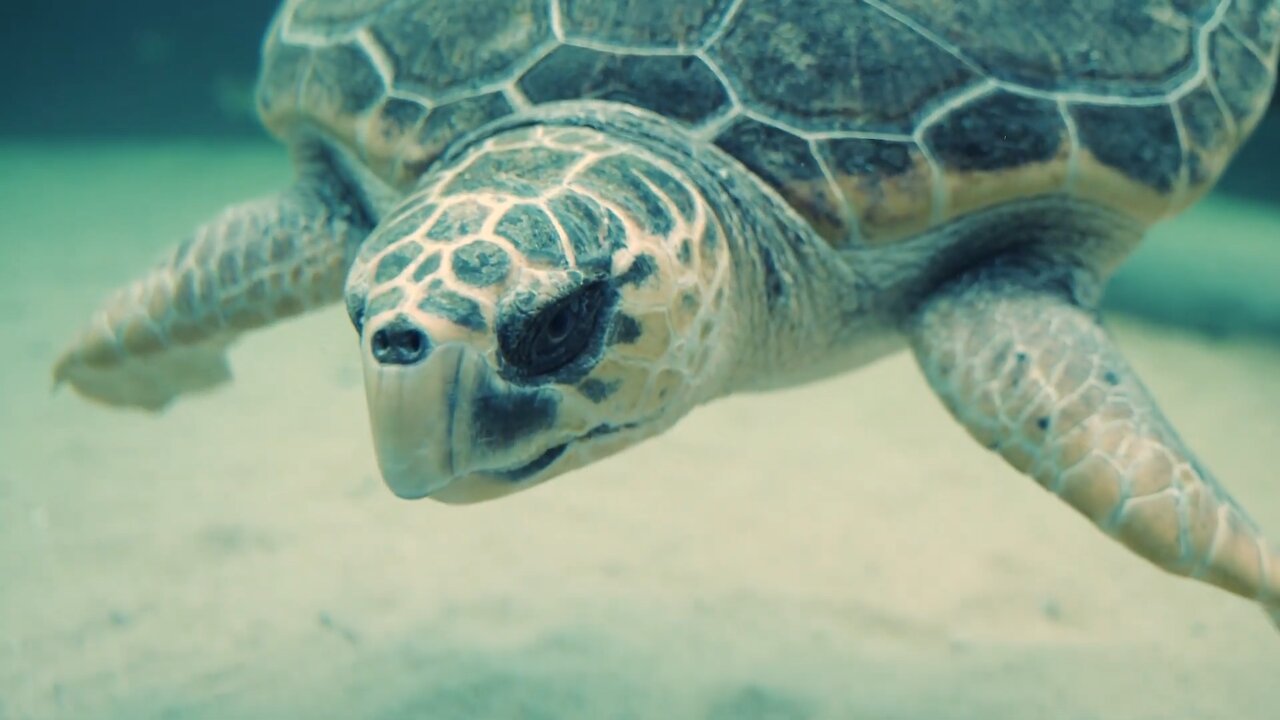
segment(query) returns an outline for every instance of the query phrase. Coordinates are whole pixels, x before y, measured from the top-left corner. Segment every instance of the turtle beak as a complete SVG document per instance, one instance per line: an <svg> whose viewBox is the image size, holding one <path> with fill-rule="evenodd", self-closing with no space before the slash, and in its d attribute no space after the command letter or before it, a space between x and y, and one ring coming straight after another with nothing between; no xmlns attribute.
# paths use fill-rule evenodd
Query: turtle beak
<svg viewBox="0 0 1280 720"><path fill-rule="evenodd" d="M458 424L459 384L475 373L481 361L472 350L458 344L448 344L435 349L418 364L404 365L379 363L370 352L364 352L364 380L373 436L378 463L385 482L394 494L404 499L419 499L443 488L456 477L458 466L465 467L465 459L457 456L458 449L467 447L468 443L458 441L455 431Z"/></svg>
<svg viewBox="0 0 1280 720"><path fill-rule="evenodd" d="M385 482L395 495L407 499L430 497L449 503L477 502L528 487L560 459L573 439L559 429L561 393L544 385L524 386L505 381L477 348L464 342L431 343L427 332L398 319L364 339L363 355L365 388L377 460Z"/></svg>

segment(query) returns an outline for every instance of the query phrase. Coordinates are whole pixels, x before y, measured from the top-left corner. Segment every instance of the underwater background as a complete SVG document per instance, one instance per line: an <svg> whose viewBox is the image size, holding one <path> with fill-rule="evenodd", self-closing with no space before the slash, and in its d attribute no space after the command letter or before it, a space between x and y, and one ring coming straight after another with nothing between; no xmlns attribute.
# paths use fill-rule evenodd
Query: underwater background
<svg viewBox="0 0 1280 720"><path fill-rule="evenodd" d="M464 508L397 500L382 486L373 459L358 361L346 316L336 307L246 338L231 353L237 382L157 416L107 410L50 390L49 365L99 300L225 204L276 190L290 180L286 153L260 130L251 106L259 40L276 4L266 1L92 3L79 0L0 8L0 64L7 82L0 109L0 678L0 720L39 718L988 718L1275 718L1280 712L1280 637L1257 609L1218 590L1170 577L1140 561L975 444L943 411L907 355L797 390L725 400L698 411L671 432L612 459L500 502ZM1157 227L1110 285L1107 322L1185 438L1275 539L1280 531L1280 151L1280 104L1276 104L1215 192L1182 216Z"/></svg>

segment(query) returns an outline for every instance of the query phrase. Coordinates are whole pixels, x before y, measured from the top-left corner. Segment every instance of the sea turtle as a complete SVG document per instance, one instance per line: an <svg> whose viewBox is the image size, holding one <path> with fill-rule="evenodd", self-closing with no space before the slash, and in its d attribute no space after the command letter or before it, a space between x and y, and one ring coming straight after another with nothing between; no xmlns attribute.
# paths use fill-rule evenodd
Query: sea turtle
<svg viewBox="0 0 1280 720"><path fill-rule="evenodd" d="M114 295L56 365L55 379L98 401L153 410L230 378L223 352L240 333L344 298L358 337L377 458L389 489L404 497L471 503L521 490L656 435L698 405L728 394L788 386L858 366L902 347L912 349L930 386L974 437L1149 561L1254 599L1280 620L1280 555L1180 440L1096 317L1102 284L1153 223L1184 208L1209 189L1266 108L1280 45L1279 0L288 0L268 28L257 98L264 125L294 150L297 182L276 196L232 207L199 229L148 275Z"/></svg>

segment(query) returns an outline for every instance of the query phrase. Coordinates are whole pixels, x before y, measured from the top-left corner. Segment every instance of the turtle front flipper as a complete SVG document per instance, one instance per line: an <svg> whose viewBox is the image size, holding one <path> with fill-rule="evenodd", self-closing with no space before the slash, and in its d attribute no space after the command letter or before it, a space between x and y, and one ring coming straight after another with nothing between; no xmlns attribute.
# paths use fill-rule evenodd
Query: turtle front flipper
<svg viewBox="0 0 1280 720"><path fill-rule="evenodd" d="M932 387L973 436L1133 550L1169 572L1199 579L1257 601L1280 623L1280 552L1265 541L1256 525L1184 445L1079 293L1093 282L1085 275L1048 263L1044 267L1005 265L978 270L949 284L924 301L911 320L909 334L917 358Z"/></svg>
<svg viewBox="0 0 1280 720"><path fill-rule="evenodd" d="M347 269L360 240L369 232L369 223L362 210L323 180L306 179L274 196L229 207L174 250L146 275L115 292L100 308L86 328L57 361L54 370L55 385L68 384L83 396L112 405L161 410L182 394L209 389L230 380L225 348L241 333L340 299Z"/></svg>

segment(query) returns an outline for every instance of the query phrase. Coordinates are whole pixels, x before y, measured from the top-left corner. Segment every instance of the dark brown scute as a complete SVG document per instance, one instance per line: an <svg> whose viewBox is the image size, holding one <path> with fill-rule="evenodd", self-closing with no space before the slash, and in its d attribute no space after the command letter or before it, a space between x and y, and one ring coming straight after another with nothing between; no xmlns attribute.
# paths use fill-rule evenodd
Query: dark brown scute
<svg viewBox="0 0 1280 720"><path fill-rule="evenodd" d="M738 159L777 190L796 210L816 227L827 230L823 235L840 236L848 231L841 218L841 201L829 184L807 141L778 128L747 118L740 118L714 139L717 145Z"/></svg>
<svg viewBox="0 0 1280 720"><path fill-rule="evenodd" d="M375 20L371 28L393 64L396 88L436 100L457 89L504 81L509 77L512 65L549 40L549 3L544 0L487 0L480 2L453 0L417 0L411 3L401 3L395 11Z"/></svg>
<svg viewBox="0 0 1280 720"><path fill-rule="evenodd" d="M624 2L613 0L560 0L562 23L568 39L583 38L594 42L633 47L689 48L699 46L712 35L723 20L733 0L683 0L675 5L654 0L639 2Z"/></svg>
<svg viewBox="0 0 1280 720"><path fill-rule="evenodd" d="M898 9L913 22L958 49L990 76L1042 90L1067 90L1100 94L1160 94L1195 71L1194 43L1198 25L1206 21L1220 0L884 0L885 4Z"/></svg>
<svg viewBox="0 0 1280 720"><path fill-rule="evenodd" d="M711 51L735 83L744 102L768 116L804 130L853 130L910 133L916 124L918 111L932 100L972 82L976 76L959 59L911 29L867 5L846 0L790 0L786 2L746 3L721 41Z"/></svg>
<svg viewBox="0 0 1280 720"><path fill-rule="evenodd" d="M1241 123L1254 119L1265 107L1266 96L1258 91L1272 81L1271 71L1233 34L1224 28L1213 33L1210 42L1210 53L1213 76L1221 96L1237 121Z"/></svg>
<svg viewBox="0 0 1280 720"><path fill-rule="evenodd" d="M1066 127L1057 102L1018 95L1005 91L997 91L966 104L949 113L925 131L925 142L945 169L961 171L992 171L1051 160L1059 153Z"/></svg>
<svg viewBox="0 0 1280 720"><path fill-rule="evenodd" d="M698 57L671 55L629 55L609 53L573 46L561 46L533 67L519 82L519 87L532 102L539 103L578 98L624 102L670 117L690 123L700 122L725 107L729 100L727 91L707 65Z"/></svg>
<svg viewBox="0 0 1280 720"><path fill-rule="evenodd" d="M1146 107L1130 107L1099 105L1075 105L1072 110L1081 146L1101 162L1128 177L1165 193L1171 191L1181 172L1183 150L1171 108L1166 105Z"/></svg>

